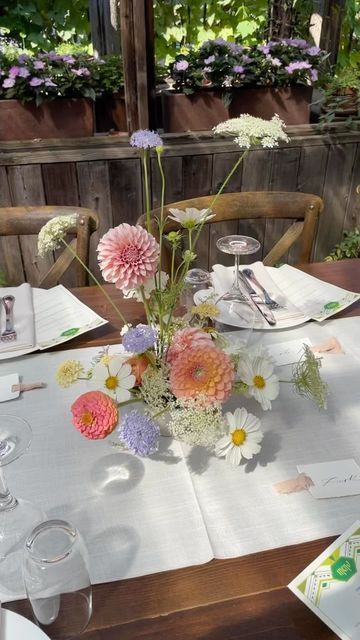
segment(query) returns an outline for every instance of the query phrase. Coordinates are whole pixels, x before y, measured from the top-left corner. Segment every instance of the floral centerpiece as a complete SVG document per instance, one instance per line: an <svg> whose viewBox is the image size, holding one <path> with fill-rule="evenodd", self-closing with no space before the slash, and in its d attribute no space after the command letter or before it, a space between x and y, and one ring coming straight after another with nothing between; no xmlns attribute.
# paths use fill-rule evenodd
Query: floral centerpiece
<svg viewBox="0 0 360 640"><path fill-rule="evenodd" d="M64 388L85 379L88 390L75 399L71 407L73 425L88 439L106 438L111 432L119 443L133 453L142 456L150 455L158 449L161 422L165 422L169 433L174 437L193 445L205 446L215 454L233 464L239 464L242 458L250 458L259 452L263 435L259 418L240 405L232 412L224 411L231 396L250 397L255 399L264 411L270 410L279 393L280 383L272 361L264 349L252 351L242 343L229 345L214 325L219 310L212 299L193 306L185 316L176 315L177 305L188 269L196 257L196 248L204 224L215 215L212 209L231 176L252 146L273 147L288 139L277 115L269 122L246 116L219 125L218 132L230 135L241 149L239 157L214 198L209 209L170 210L169 217L164 214L165 179L162 164L163 143L157 132L139 131L132 135L130 143L142 153L144 172L146 212L144 227L123 223L105 233L98 245L98 260L104 280L113 283L127 297L134 297L143 302L147 323L130 326L103 286L90 274L118 313L123 324L121 345L111 353L108 347L101 350L90 365L74 359L63 362L56 373L58 383ZM319 375L319 363L307 346L290 381L299 393L315 398L321 408L326 404L326 388ZM64 243L72 251L65 238L66 231L73 223L72 217L60 217L48 222L39 234L39 253L43 255ZM148 164L150 151L155 151L162 183L160 215L155 220L151 217L148 180ZM172 258L169 273L163 271L164 242L170 245ZM182 252L180 263L176 267L174 257L184 235L188 248ZM177 222L178 230L167 232L168 217ZM132 403L141 403L141 408L132 408Z"/></svg>

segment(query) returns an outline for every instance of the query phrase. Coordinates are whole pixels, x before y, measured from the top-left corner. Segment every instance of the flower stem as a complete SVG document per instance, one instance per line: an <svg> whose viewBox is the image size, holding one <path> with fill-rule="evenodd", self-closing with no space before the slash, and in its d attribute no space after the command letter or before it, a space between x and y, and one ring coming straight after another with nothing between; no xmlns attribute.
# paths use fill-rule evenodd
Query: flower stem
<svg viewBox="0 0 360 640"><path fill-rule="evenodd" d="M210 203L209 207L210 211L214 205L226 186L233 175L244 158L248 153L250 149L245 149L245 150L240 156L227 176L221 186L211 203Z"/></svg>
<svg viewBox="0 0 360 640"><path fill-rule="evenodd" d="M143 157L144 179L145 201L146 215L146 219L147 231L151 234L151 229L150 206L150 196L149 187L148 164L148 153L147 149L144 149Z"/></svg>
<svg viewBox="0 0 360 640"><path fill-rule="evenodd" d="M126 320L109 295L101 284L87 266L72 248L63 238L62 240L63 244L64 244L85 270L91 278L99 288L111 306L112 306L123 323L123 324L127 324Z"/></svg>

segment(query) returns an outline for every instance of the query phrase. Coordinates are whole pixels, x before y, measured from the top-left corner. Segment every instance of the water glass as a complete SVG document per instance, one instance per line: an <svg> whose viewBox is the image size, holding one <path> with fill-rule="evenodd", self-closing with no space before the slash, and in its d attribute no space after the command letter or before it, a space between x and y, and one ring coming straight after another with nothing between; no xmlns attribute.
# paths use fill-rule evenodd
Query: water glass
<svg viewBox="0 0 360 640"><path fill-rule="evenodd" d="M49 520L37 526L27 538L24 550L23 575L27 596L31 604L35 620L39 627L54 640L67 639L80 634L86 627L91 616L92 608L91 586L88 568L87 552L81 537L77 530L70 524L62 520Z"/></svg>
<svg viewBox="0 0 360 640"><path fill-rule="evenodd" d="M184 283L184 288L182 293L180 302L183 307L185 307L188 313L194 305L194 296L197 291L209 289L212 285L210 273L204 270L197 268L193 268L188 271L185 278Z"/></svg>

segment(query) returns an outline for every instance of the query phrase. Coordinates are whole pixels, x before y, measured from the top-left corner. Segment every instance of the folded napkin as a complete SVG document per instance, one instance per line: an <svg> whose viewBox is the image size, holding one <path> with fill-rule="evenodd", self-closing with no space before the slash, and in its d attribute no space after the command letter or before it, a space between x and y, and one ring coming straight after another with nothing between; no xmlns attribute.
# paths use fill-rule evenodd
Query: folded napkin
<svg viewBox="0 0 360 640"><path fill-rule="evenodd" d="M303 322L309 319L307 316L286 298L270 276L268 268L264 266L262 262L256 262L250 265L241 265L240 268L250 267L253 271L257 279L267 291L273 300L274 300L281 306L277 309L271 309L277 323L276 328L284 328L294 326ZM215 291L217 297L222 295L230 289L234 278L234 267L226 267L217 263L213 268L211 275L212 281ZM265 320L257 318L254 328L261 329L267 329L269 328ZM264 297L254 286L253 288L260 294L260 298Z"/></svg>
<svg viewBox="0 0 360 640"><path fill-rule="evenodd" d="M35 347L35 322L32 289L30 284L25 283L17 287L8 287L0 288L0 296L13 295L15 299L13 310L14 322L14 327L17 334L16 340L9 342L0 342L0 354L12 353L17 351L21 351ZM0 334L5 330L5 310L1 303L0 314Z"/></svg>

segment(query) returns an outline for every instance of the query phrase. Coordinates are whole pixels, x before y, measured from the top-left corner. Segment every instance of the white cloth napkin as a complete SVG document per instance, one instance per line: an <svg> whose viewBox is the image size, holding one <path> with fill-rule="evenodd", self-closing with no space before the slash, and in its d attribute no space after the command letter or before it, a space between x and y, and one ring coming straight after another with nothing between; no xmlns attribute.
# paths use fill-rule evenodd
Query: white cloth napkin
<svg viewBox="0 0 360 640"><path fill-rule="evenodd" d="M32 289L30 283L25 283L17 287L5 287L0 289L0 296L11 295L15 296L15 301L13 309L14 319L14 327L17 334L16 340L9 342L0 342L0 354L3 354L35 347L35 322ZM0 321L1 334L5 328L5 310L1 303Z"/></svg>

